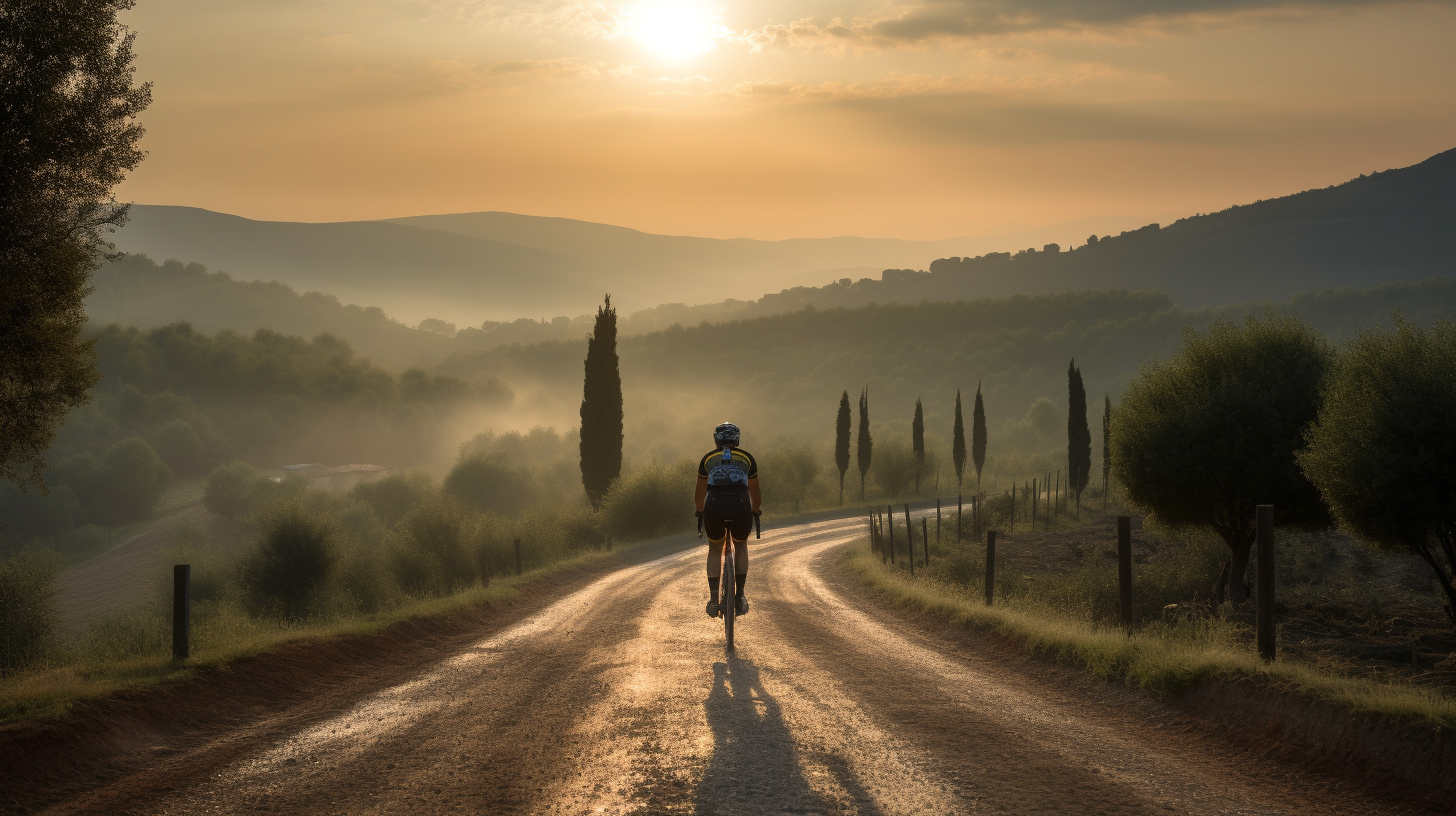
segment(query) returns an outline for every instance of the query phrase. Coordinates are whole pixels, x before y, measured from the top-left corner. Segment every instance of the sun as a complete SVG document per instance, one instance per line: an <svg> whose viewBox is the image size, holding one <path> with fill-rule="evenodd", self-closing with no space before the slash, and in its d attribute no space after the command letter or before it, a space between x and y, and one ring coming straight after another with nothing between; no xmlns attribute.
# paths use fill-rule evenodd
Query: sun
<svg viewBox="0 0 1456 816"><path fill-rule="evenodd" d="M691 2L664 2L650 0L627 7L624 22L625 33L641 42L650 51L671 62L678 62L706 52L715 48L717 40L727 33L713 9L703 4Z"/></svg>

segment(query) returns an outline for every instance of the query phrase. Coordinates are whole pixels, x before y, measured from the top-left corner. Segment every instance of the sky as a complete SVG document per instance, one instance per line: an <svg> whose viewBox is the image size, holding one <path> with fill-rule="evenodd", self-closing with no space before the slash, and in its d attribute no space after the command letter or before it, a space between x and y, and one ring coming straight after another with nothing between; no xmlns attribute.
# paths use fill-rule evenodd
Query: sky
<svg viewBox="0 0 1456 816"><path fill-rule="evenodd" d="M1093 216L1191 214L1333 184L1364 173L1413 164L1456 145L1456 3L1347 0L962 0L681 2L585 0L141 0L123 19L136 34L137 78L153 83L154 103L144 114L146 160L116 192L121 201L194 206L267 220L330 221L489 210L578 218L662 233L770 239L848 235L925 239L987 234Z"/></svg>

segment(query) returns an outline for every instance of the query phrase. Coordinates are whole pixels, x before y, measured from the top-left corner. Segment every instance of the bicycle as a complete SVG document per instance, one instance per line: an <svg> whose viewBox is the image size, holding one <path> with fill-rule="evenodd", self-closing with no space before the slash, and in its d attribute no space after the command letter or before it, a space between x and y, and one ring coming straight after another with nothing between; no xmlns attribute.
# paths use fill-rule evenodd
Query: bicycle
<svg viewBox="0 0 1456 816"><path fill-rule="evenodd" d="M719 615L724 619L726 646L727 650L734 650L734 628L736 616L736 552L731 530L725 529L719 585ZM759 514L754 514L755 539L761 539L760 521ZM703 514L700 510L697 514L698 536L702 537L703 527Z"/></svg>

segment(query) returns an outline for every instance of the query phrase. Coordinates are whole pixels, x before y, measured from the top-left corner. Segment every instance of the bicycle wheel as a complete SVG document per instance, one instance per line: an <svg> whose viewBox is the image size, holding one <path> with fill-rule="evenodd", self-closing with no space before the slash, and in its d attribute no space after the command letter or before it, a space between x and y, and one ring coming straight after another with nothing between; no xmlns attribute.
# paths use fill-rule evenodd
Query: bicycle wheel
<svg viewBox="0 0 1456 816"><path fill-rule="evenodd" d="M723 571L720 581L723 597L722 608L725 627L726 645L729 650L734 649L734 624L736 616L736 584L735 549L731 534L726 537L724 546Z"/></svg>

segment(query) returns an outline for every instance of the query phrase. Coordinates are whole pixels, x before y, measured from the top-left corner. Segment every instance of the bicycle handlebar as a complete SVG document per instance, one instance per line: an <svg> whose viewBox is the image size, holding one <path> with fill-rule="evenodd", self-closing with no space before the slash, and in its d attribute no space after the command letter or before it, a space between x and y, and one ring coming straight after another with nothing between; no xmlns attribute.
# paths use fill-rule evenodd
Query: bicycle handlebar
<svg viewBox="0 0 1456 816"><path fill-rule="evenodd" d="M697 522L697 534L701 539L703 528L703 511L696 511L695 514Z"/></svg>
<svg viewBox="0 0 1456 816"><path fill-rule="evenodd" d="M760 514L755 512L754 519L755 535L756 539L761 539L760 522Z"/></svg>

